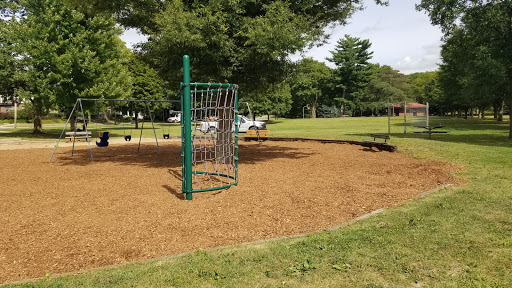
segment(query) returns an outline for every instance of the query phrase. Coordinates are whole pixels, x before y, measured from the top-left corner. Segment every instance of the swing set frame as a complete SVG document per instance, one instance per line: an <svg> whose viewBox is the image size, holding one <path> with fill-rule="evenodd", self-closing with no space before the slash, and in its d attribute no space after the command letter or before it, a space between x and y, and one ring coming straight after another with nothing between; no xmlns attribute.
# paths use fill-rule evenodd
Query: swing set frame
<svg viewBox="0 0 512 288"><path fill-rule="evenodd" d="M154 134L157 147L157 152L160 153L160 150L156 133L154 123L153 117L150 110L149 103L180 103L180 100L145 100L123 99L102 99L82 98L78 98L75 103L57 142L50 158L49 162L51 162L53 157L60 142L70 121L72 116L75 111L80 112L83 120L83 124L85 129L86 140L87 140L91 158L91 161L94 161L93 153L91 148L90 137L88 133L88 129L82 103L83 101L102 102L125 102L130 103L137 102L145 104L144 112L148 111L150 118ZM140 152L140 147L144 125L144 119L143 119L137 152ZM74 144L71 151L73 157L74 151Z"/></svg>

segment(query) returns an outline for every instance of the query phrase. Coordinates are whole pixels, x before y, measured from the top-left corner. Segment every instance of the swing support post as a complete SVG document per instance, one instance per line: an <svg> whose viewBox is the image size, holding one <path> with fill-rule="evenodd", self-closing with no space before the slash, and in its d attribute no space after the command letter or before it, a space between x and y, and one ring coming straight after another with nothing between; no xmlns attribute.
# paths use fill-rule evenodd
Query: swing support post
<svg viewBox="0 0 512 288"><path fill-rule="evenodd" d="M142 122L140 135L139 140L137 152L140 152L141 140L144 127L144 121L145 123L144 118L145 118L144 115L145 114L144 112ZM135 116L138 117L138 115Z"/></svg>
<svg viewBox="0 0 512 288"><path fill-rule="evenodd" d="M158 142L156 133L153 119L148 102L146 101L145 103L149 113L150 118L152 125L152 127L154 134L157 147L157 150L159 154L160 152L160 151Z"/></svg>
<svg viewBox="0 0 512 288"><path fill-rule="evenodd" d="M90 152L91 157L91 161L94 161L91 147L90 143L90 139L88 135L88 128L86 123L85 116L83 110L83 108L81 100L79 98L80 107L82 115L84 128L86 134L86 138L88 143L88 145Z"/></svg>
<svg viewBox="0 0 512 288"><path fill-rule="evenodd" d="M55 146L52 154L49 160L50 163L58 146L62 137L63 136L69 122L77 106L79 100L77 100L74 105L72 110L61 133L59 138Z"/></svg>

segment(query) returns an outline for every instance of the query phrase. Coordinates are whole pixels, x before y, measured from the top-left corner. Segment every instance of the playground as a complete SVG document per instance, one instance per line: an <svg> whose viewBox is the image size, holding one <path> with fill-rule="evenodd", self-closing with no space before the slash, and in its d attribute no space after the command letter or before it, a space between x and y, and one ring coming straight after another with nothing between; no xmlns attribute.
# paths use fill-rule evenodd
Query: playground
<svg viewBox="0 0 512 288"><path fill-rule="evenodd" d="M255 142L239 144L241 156L239 174L243 184L225 190L196 194L193 201L185 201L181 190L181 141L168 141L160 144L161 152L157 154L153 143L143 143L139 153L135 153L138 144L130 143L94 149L95 159L92 163L86 143L77 144L73 158L69 153L71 148L64 145L56 153L52 163L48 163L49 148L6 150L0 151L1 162L10 164L1 168L2 182L0 210L1 225L0 230L0 283L100 267L240 243L319 231L338 225L380 208L391 207L408 200L416 198L418 194L448 183L457 185L458 181L452 174L461 168L445 163L416 160L398 153L370 151L362 146L342 144L325 144L314 142L278 142L268 141L261 147Z"/></svg>

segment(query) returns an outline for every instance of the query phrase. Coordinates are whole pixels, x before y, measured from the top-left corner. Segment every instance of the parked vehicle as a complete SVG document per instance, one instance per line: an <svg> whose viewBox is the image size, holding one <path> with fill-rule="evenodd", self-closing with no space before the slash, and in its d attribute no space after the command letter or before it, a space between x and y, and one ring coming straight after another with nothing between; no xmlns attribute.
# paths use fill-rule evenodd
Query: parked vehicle
<svg viewBox="0 0 512 288"><path fill-rule="evenodd" d="M245 116L241 115L238 115L239 123L239 127L238 131L241 132L246 132L249 130L266 130L266 123L262 121L254 121ZM218 127L218 121L202 121L200 124L199 130L204 133L214 133L217 131ZM234 124L232 128L234 131Z"/></svg>
<svg viewBox="0 0 512 288"><path fill-rule="evenodd" d="M254 121L245 116L242 115L238 115L239 121L239 132L247 132L247 130L266 130L266 123L262 121Z"/></svg>
<svg viewBox="0 0 512 288"><path fill-rule="evenodd" d="M180 115L176 115L169 117L167 120L168 123L180 123Z"/></svg>

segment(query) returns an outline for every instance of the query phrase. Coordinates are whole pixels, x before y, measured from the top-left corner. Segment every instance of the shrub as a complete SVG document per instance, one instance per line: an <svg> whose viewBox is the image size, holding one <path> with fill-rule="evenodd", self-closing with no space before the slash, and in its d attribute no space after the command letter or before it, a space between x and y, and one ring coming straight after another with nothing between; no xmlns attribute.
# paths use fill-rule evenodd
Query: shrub
<svg viewBox="0 0 512 288"><path fill-rule="evenodd" d="M4 112L0 112L0 120L8 120L13 119L13 115L10 114L12 113Z"/></svg>

